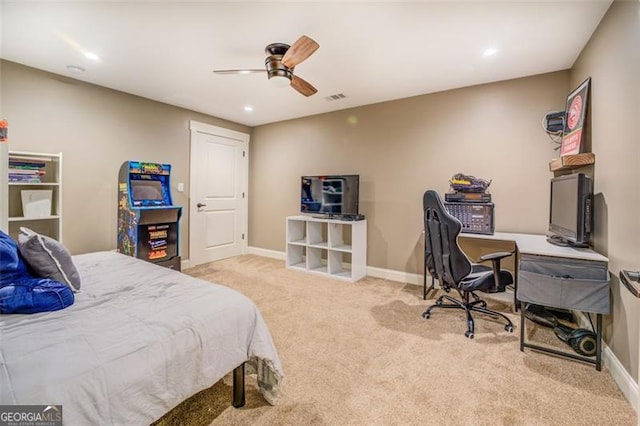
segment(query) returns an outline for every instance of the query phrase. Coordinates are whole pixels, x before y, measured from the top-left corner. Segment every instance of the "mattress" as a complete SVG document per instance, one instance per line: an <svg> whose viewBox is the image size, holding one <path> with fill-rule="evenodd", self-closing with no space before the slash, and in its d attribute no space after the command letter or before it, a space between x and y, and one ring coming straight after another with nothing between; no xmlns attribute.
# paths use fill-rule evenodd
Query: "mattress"
<svg viewBox="0 0 640 426"><path fill-rule="evenodd" d="M30 315L0 315L0 404L62 405L64 424L147 424L159 418L186 398L212 385L245 361L251 361L256 367L260 389L268 402L274 403L283 374L279 358L266 324L255 304L237 291L114 252L97 252L72 257L82 278L82 291L76 294L75 303L64 310Z"/></svg>

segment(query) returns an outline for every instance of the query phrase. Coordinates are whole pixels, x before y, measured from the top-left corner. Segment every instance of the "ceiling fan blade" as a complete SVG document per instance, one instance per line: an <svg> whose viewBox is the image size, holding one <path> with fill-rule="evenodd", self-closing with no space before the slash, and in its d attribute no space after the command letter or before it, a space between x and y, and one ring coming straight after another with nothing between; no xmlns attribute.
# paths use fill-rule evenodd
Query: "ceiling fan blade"
<svg viewBox="0 0 640 426"><path fill-rule="evenodd" d="M303 35L288 49L282 59L282 64L289 68L292 68L305 60L319 48L319 44L310 38Z"/></svg>
<svg viewBox="0 0 640 426"><path fill-rule="evenodd" d="M236 74L244 74L263 73L267 71L264 69L236 69L234 70L213 70L214 75L215 74L223 75Z"/></svg>
<svg viewBox="0 0 640 426"><path fill-rule="evenodd" d="M303 95L308 97L316 93L317 89L313 87L313 86L303 79L294 75L293 74L291 82L291 86L297 91Z"/></svg>

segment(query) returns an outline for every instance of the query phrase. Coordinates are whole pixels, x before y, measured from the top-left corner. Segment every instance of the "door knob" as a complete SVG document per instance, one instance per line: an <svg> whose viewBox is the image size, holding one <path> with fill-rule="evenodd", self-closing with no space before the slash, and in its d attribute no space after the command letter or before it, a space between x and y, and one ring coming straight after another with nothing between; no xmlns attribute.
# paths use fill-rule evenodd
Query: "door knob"
<svg viewBox="0 0 640 426"><path fill-rule="evenodd" d="M197 208L201 208L206 206L206 204L201 203L197 203Z"/></svg>

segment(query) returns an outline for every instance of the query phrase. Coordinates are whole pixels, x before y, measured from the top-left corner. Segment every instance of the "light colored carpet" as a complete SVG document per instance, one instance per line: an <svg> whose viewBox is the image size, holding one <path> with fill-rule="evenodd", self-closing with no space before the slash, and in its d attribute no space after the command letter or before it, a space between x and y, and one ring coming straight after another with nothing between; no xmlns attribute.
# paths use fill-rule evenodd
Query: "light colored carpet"
<svg viewBox="0 0 640 426"><path fill-rule="evenodd" d="M420 315L431 302L422 300L422 287L368 277L354 284L320 276L286 269L282 261L251 255L246 255L191 268L186 273L236 289L254 300L266 320L282 360L285 375L281 398L275 406L268 405L257 391L255 383L247 382L247 406L241 409L231 407L231 381L230 376L185 402L161 419L157 424L218 425L371 425L442 424L465 425L637 425L637 416L605 368L598 373L592 365L519 348L519 319L505 303L491 302L489 306L508 313L516 328L514 333L506 333L501 322L476 314L476 338L471 340L464 337L465 319L462 310L435 310L427 321ZM547 328L528 326L530 337L568 349Z"/></svg>

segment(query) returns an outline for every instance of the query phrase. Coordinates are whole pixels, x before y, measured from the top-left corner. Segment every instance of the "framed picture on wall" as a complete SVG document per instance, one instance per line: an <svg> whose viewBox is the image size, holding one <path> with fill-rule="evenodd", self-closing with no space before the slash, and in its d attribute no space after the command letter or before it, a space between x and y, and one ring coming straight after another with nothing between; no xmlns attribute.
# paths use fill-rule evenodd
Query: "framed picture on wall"
<svg viewBox="0 0 640 426"><path fill-rule="evenodd" d="M566 115L561 144L561 156L581 153L584 143L584 134L583 134L588 103L588 99L590 86L590 76L568 95L566 105Z"/></svg>

